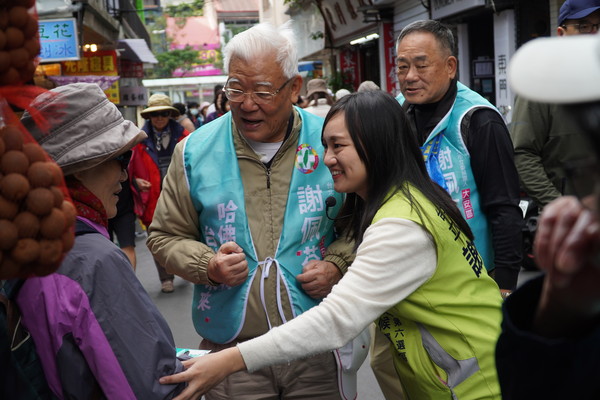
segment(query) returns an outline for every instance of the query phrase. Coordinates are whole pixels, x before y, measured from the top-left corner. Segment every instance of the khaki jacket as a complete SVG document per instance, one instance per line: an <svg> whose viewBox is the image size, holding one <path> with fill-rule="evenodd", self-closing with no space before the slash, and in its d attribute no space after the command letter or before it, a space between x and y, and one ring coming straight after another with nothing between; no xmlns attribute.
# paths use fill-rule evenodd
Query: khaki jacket
<svg viewBox="0 0 600 400"><path fill-rule="evenodd" d="M175 274L195 284L215 284L208 279L207 270L208 262L214 255L213 250L200 241L197 212L192 203L183 164L183 148L186 138L176 146L151 225L148 230L149 234L147 242L149 249L169 273ZM252 237L259 259L263 260L268 257L274 257L281 232L291 176L295 161L297 141L302 123L298 113L294 111L293 129L272 161L270 172L233 125L234 142L245 192L245 205ZM255 279L251 288L244 326L237 340L242 341L261 335L269 330L265 312L260 300L259 289L260 279ZM341 238L329 245L324 260L335 263L343 275L354 258L353 243ZM283 324L277 309L276 292L276 274L270 274L265 281L265 302L269 319L274 326ZM287 293L283 294L284 314L291 319L292 313L290 305L287 301Z"/></svg>

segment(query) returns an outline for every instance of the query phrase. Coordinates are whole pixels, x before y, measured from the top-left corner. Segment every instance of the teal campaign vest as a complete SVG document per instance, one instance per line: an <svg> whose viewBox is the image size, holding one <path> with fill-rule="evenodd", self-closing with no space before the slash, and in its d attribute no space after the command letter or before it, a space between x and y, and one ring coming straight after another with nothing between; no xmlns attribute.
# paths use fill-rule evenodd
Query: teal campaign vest
<svg viewBox="0 0 600 400"><path fill-rule="evenodd" d="M258 260L245 210L244 189L234 144L231 112L197 130L188 137L183 152L185 170L191 197L199 218L201 241L216 251L225 242L234 241L244 250L249 270L249 277L242 285L231 287L223 284L216 286L195 284L192 310L193 322L196 330L202 337L217 343L228 343L236 338L244 325L246 306L253 279L261 279L261 297L264 293L262 281L270 274L277 273L277 296L280 315L286 321L281 305L281 284L285 285L294 317L314 306L319 302L305 294L295 277L310 260L324 258L326 248L334 239L333 222L326 217L325 199L333 195L338 202L331 212L335 216L343 201L343 195L335 192L331 175L321 158L324 151L321 141L322 119L297 108L302 120L302 126L297 145L295 167L292 174L282 230L275 256L262 260ZM258 276L259 266L263 266L262 276Z"/></svg>
<svg viewBox="0 0 600 400"><path fill-rule="evenodd" d="M471 111L478 108L488 108L497 112L496 108L477 93L457 81L457 95L453 106L432 131L421 148L426 166L431 178L449 193L472 230L475 237L475 244L481 256L488 271L494 269L494 256L491 231L487 218L482 210L477 186L475 182L470 162L470 156L461 134L461 124L464 117ZM396 97L400 104L404 103L404 98L401 94Z"/></svg>

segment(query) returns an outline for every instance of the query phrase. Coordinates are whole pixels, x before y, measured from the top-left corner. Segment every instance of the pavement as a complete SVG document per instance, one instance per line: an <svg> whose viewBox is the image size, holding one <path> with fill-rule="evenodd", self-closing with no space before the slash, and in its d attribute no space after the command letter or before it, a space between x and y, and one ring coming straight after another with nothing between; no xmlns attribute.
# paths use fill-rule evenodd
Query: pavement
<svg viewBox="0 0 600 400"><path fill-rule="evenodd" d="M159 278L151 255L145 244L145 236L136 238L136 247L137 265L136 274L144 287L167 321L173 333L175 343L177 347L197 349L201 339L194 329L191 318L191 306L193 294L193 285L177 276L174 281L175 292L171 293L162 293ZM385 400L371 369L367 358L358 372L357 382L358 388L358 400Z"/></svg>

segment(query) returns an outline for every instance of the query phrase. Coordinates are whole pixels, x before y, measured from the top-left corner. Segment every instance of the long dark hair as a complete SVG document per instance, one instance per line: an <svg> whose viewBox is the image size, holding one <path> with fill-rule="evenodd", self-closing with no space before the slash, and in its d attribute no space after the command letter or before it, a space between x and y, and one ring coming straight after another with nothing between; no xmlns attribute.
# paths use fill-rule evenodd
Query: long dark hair
<svg viewBox="0 0 600 400"><path fill-rule="evenodd" d="M366 201L355 193L348 193L339 215L348 217L339 219L338 228L342 229L349 239L354 239L357 247L362 240L364 232L371 224L376 213L391 196L401 191L422 220L425 215L420 204L414 200L406 183L410 183L457 224L469 239L473 240L472 231L449 195L445 190L431 180L426 169L421 151L417 143L416 136L411 130L405 112L395 98L383 91L366 91L345 96L333 105L325 119L324 126L338 113L343 112L346 125L359 157L365 163L368 184Z"/></svg>

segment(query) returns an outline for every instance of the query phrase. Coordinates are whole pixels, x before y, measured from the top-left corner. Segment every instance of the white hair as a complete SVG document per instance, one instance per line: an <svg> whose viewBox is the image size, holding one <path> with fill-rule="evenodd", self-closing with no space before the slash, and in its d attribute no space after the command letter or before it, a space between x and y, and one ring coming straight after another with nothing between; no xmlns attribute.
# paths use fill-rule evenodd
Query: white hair
<svg viewBox="0 0 600 400"><path fill-rule="evenodd" d="M294 37L294 33L291 27L291 20L277 28L269 23L260 23L236 35L228 42L223 51L224 57L224 67L228 72L230 62L233 57L238 57L246 61L258 56L266 56L270 53L276 53L276 60L280 66L285 77L289 79L298 74L298 63L297 48Z"/></svg>

